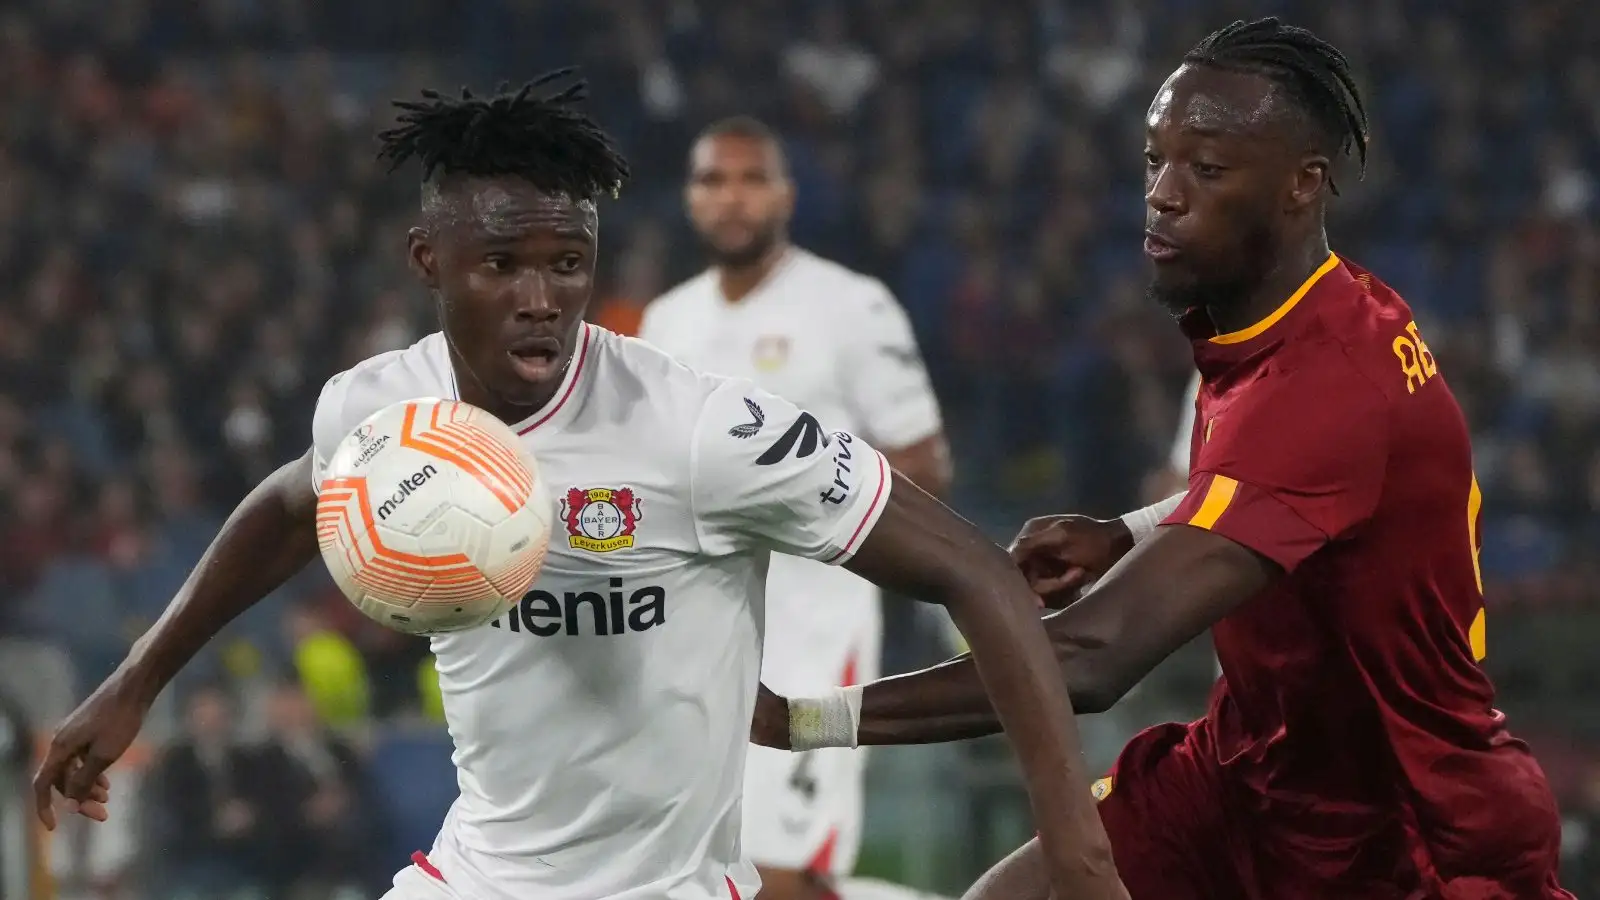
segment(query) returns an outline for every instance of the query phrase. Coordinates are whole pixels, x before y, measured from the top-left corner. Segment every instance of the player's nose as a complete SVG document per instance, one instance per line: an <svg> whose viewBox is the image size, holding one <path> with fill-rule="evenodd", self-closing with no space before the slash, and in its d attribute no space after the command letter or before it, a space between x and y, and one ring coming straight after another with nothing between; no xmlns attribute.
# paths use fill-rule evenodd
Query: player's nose
<svg viewBox="0 0 1600 900"><path fill-rule="evenodd" d="M560 307L556 293L542 278L521 279L512 292L513 311L517 318L544 321L552 320L560 315Z"/></svg>
<svg viewBox="0 0 1600 900"><path fill-rule="evenodd" d="M1182 211L1184 201L1181 180L1171 165L1162 165L1148 176L1145 197L1147 205L1158 213L1177 213Z"/></svg>

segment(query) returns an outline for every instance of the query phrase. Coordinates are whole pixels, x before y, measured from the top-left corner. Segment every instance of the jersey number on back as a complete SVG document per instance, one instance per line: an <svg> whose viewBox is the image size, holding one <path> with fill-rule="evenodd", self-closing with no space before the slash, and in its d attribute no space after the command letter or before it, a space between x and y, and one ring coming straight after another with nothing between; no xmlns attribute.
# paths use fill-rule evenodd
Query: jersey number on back
<svg viewBox="0 0 1600 900"><path fill-rule="evenodd" d="M1467 521L1470 549L1474 575L1480 598L1484 595L1480 561L1481 541L1479 525L1482 502L1482 494L1478 483L1474 474L1471 480L1467 508ZM1474 660L1480 662L1486 657L1486 612L1484 607L1480 605L1468 629L1469 644Z"/></svg>
<svg viewBox="0 0 1600 900"><path fill-rule="evenodd" d="M818 788L817 781L813 770L814 754L810 752L801 752L788 781L789 787L808 803L815 800Z"/></svg>

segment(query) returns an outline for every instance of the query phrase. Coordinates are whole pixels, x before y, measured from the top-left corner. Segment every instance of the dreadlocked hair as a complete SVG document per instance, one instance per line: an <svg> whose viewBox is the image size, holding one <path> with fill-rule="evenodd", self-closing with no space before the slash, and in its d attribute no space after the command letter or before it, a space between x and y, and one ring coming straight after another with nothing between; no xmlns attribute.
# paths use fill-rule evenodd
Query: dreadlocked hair
<svg viewBox="0 0 1600 900"><path fill-rule="evenodd" d="M480 98L464 87L458 99L425 89L419 101L393 101L399 112L396 126L381 132L379 159L389 161L391 173L413 157L421 163L425 184L437 175L512 176L523 178L545 193L565 195L575 200L593 200L604 194L615 198L630 174L629 165L598 125L576 107L588 97L587 83L580 79L553 93L535 94L538 90L576 73L574 68L563 68L540 76L512 92L508 83L500 86L494 96Z"/></svg>
<svg viewBox="0 0 1600 900"><path fill-rule="evenodd" d="M1185 55L1185 62L1229 70L1262 74L1284 87L1337 146L1339 153L1357 158L1360 174L1364 176L1369 142L1368 118L1365 106L1346 57L1340 50L1303 28L1282 23L1276 16L1248 22L1237 21L1207 36ZM1335 194L1339 193L1330 176L1329 184Z"/></svg>

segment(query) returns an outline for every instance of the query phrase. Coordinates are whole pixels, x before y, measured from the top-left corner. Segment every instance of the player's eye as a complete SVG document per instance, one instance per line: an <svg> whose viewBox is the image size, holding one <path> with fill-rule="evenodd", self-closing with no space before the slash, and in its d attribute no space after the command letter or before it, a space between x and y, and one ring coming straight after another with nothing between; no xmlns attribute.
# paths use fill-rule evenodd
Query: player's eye
<svg viewBox="0 0 1600 900"><path fill-rule="evenodd" d="M511 271L514 267L514 262L508 254L498 253L487 255L484 259L484 265L493 272L503 274Z"/></svg>
<svg viewBox="0 0 1600 900"><path fill-rule="evenodd" d="M1203 179L1213 179L1220 176L1225 170L1223 166L1207 163L1197 162L1192 164L1192 168L1196 175Z"/></svg>
<svg viewBox="0 0 1600 900"><path fill-rule="evenodd" d="M580 254L573 253L564 255L558 259L553 267L554 271L560 274L571 274L577 272L581 266L583 259Z"/></svg>
<svg viewBox="0 0 1600 900"><path fill-rule="evenodd" d="M1153 170L1159 167L1161 161L1157 155L1149 150L1144 153L1145 165L1148 170Z"/></svg>

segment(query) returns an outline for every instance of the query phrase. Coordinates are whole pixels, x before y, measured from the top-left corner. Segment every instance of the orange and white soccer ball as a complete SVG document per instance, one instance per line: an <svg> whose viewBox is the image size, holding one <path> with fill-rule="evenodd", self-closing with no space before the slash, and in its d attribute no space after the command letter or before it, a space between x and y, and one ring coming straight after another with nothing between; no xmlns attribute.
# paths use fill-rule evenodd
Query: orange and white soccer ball
<svg viewBox="0 0 1600 900"><path fill-rule="evenodd" d="M342 441L326 465L319 489L317 528L322 557L338 586L363 613L381 624L406 633L424 635L466 630L490 622L516 604L538 576L548 547L554 505L535 463L511 429L487 412L456 400L418 399L392 405L367 418Z"/></svg>

